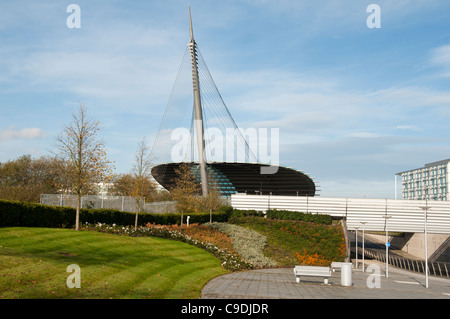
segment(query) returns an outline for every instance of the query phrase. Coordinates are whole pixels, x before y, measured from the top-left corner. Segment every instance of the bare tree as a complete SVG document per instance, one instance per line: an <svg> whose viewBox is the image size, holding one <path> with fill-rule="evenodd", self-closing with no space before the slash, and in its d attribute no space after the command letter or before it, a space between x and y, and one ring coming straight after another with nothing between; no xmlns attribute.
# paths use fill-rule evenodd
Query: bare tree
<svg viewBox="0 0 450 319"><path fill-rule="evenodd" d="M181 226L183 226L183 215L186 213L196 211L199 205L199 199L200 189L195 177L191 170L190 165L186 163L182 163L179 168L175 170L177 177L175 180L175 184L170 191L172 199L176 201L176 206L177 210L181 213Z"/></svg>
<svg viewBox="0 0 450 319"><path fill-rule="evenodd" d="M209 181L208 182L208 191L207 195L201 198L201 203L203 211L204 209L208 210L210 214L210 223L212 223L212 213L213 209L214 211L221 207L223 204L221 196L219 184L217 182L212 176L208 176Z"/></svg>
<svg viewBox="0 0 450 319"><path fill-rule="evenodd" d="M100 182L109 180L112 175L112 163L107 158L104 142L98 141L98 132L100 131L99 122L88 118L86 107L81 103L76 113L73 113L71 123L65 126L59 135L56 140L56 155L64 165L62 169L69 183L71 189L77 196L75 229L79 231L79 218L81 199L82 196L87 193Z"/></svg>
<svg viewBox="0 0 450 319"><path fill-rule="evenodd" d="M136 201L136 210L135 225L135 229L137 229L138 217L139 212L143 211L142 203L144 198L146 194L153 191L155 187L151 181L151 169L152 161L150 157L149 150L144 137L138 145L138 150L135 156L135 163L133 168L134 186L132 194Z"/></svg>

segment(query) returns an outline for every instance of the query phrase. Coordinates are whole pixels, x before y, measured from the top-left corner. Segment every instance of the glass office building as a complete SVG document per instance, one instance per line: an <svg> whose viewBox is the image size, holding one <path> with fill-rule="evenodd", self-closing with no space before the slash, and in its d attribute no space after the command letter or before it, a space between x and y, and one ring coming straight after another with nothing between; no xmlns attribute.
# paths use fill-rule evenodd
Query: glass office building
<svg viewBox="0 0 450 319"><path fill-rule="evenodd" d="M402 199L419 200L423 200L427 199L432 200L449 200L449 168L450 159L447 159L426 164L424 167L410 170L398 173L396 175L401 177L401 187Z"/></svg>

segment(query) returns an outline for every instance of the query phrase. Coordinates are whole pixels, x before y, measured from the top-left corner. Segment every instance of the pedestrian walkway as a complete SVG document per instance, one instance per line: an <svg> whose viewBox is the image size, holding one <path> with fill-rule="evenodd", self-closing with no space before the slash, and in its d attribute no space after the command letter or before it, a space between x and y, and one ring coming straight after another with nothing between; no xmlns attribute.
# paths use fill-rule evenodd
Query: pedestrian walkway
<svg viewBox="0 0 450 319"><path fill-rule="evenodd" d="M304 277L300 283L296 283L293 268L264 269L237 272L221 276L213 279L203 288L201 298L206 299L327 299L450 299L450 279L440 278L429 276L429 288L425 288L425 275L411 272L388 266L388 278L385 277L385 264L372 260L365 261L366 267L370 265L380 271L379 276L374 272L363 272L360 263L359 268L352 271L352 286L345 287L341 285L341 275L340 271L333 272L328 284L324 284L322 278ZM373 286L376 288L369 288L368 283ZM379 279L378 289L376 279Z"/></svg>

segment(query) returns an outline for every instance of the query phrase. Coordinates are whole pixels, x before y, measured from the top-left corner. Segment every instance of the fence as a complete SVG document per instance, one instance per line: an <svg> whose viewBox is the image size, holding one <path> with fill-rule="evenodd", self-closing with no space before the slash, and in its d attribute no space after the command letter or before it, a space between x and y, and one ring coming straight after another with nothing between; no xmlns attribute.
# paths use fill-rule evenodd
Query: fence
<svg viewBox="0 0 450 319"><path fill-rule="evenodd" d="M421 273L425 273L425 261L421 260L411 259L398 256L392 256L388 255L388 264L405 270L417 272ZM450 263L442 262L428 262L428 274L441 277L450 278ZM386 253L376 249L372 249L364 248L364 255L365 257L374 259L386 263Z"/></svg>
<svg viewBox="0 0 450 319"><path fill-rule="evenodd" d="M450 201L424 200L402 200L380 199L337 198L293 196L249 195L239 193L231 195L231 205L236 209L265 211L269 209L278 209L331 215L332 217L345 218L349 230L361 229L364 221L365 230L378 231L385 231L387 226L389 231L404 232L424 232L424 208L428 208L427 217L427 233L450 234Z"/></svg>
<svg viewBox="0 0 450 319"><path fill-rule="evenodd" d="M113 196L91 195L86 195L81 197L81 208L92 209L98 209L102 208L107 209L112 209L130 212L136 212L136 198L129 196ZM76 195L62 194L41 194L40 199L41 204L56 206L66 206L76 208ZM141 207L143 207L143 211L151 213L160 213L175 212L174 202L169 201L163 202L145 203L145 200L141 200Z"/></svg>

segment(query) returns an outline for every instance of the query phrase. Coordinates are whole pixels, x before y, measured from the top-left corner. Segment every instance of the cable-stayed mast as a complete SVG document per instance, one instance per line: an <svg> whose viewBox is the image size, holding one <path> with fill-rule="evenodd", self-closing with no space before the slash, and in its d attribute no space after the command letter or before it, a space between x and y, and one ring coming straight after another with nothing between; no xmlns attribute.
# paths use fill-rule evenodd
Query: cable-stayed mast
<svg viewBox="0 0 450 319"><path fill-rule="evenodd" d="M199 81L198 70L197 51L196 44L194 39L193 32L190 8L189 6L189 15L190 37L190 41L188 45L190 52L191 57L192 73L192 78L194 98L195 126L196 133L199 158L202 195L206 196L208 192L207 176L206 171L205 145L204 134L203 116L202 109L200 91L200 83Z"/></svg>
<svg viewBox="0 0 450 319"><path fill-rule="evenodd" d="M313 180L302 172L276 165L277 170L266 173L262 172L264 168L270 168L271 164L262 164L252 151L259 151L259 144L250 146L249 142L254 142L255 130L240 130L231 115L218 90L202 56L200 49L194 39L190 7L189 8L189 18L190 38L177 76L152 150L158 150L164 154L170 154L171 162L159 164L152 168L152 175L161 186L170 191L176 185L177 169L189 158L189 153L192 162L188 163L201 187L203 197L209 193L208 178L214 179L214 188L218 190L222 196L229 196L236 193L261 194L291 196L315 196L316 188ZM168 153L169 140L177 142ZM186 130L180 122L191 127L187 138ZM197 150L198 161L195 160L195 145ZM279 150L271 148L271 155ZM186 123L189 115L190 124ZM278 141L270 141L272 145ZM252 157L254 162L248 162ZM183 130L177 132L178 127Z"/></svg>

